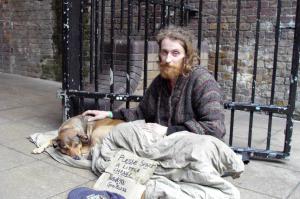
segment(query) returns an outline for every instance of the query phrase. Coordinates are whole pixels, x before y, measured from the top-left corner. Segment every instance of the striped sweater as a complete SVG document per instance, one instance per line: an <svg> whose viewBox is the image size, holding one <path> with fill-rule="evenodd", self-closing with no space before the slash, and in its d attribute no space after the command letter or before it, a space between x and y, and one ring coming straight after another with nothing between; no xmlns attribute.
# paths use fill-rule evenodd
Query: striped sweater
<svg viewBox="0 0 300 199"><path fill-rule="evenodd" d="M207 134L212 135L220 139L222 139L225 134L224 116L222 102L222 93L219 85L211 74L205 69L205 68L198 66L193 69L188 76L179 76L173 90L169 89L168 82L159 75L155 78L147 90L143 98L138 107L129 109L123 109L113 112L114 118L122 119L127 121L131 121L139 119L143 119L147 122L157 123L168 127L167 132L168 135L172 133L185 130L199 134Z"/></svg>

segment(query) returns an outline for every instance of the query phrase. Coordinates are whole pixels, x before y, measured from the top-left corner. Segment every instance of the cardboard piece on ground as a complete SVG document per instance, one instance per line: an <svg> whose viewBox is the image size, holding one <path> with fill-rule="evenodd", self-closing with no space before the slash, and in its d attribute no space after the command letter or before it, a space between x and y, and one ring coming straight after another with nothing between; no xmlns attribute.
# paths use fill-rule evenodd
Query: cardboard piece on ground
<svg viewBox="0 0 300 199"><path fill-rule="evenodd" d="M127 199L140 199L142 195L146 188L147 187L136 182L132 179L124 177L117 175L110 174L105 172L101 175L97 181L94 186L94 189L99 190L103 190L112 192L120 194L122 196Z"/></svg>
<svg viewBox="0 0 300 199"><path fill-rule="evenodd" d="M117 193L129 199L140 199L142 195L146 188L145 184L153 174L153 173L157 166L157 162L146 158L142 158L130 152L124 150L120 150L112 160L110 165L106 168L105 173L102 174L97 181L94 186L95 189L100 190L105 190Z"/></svg>

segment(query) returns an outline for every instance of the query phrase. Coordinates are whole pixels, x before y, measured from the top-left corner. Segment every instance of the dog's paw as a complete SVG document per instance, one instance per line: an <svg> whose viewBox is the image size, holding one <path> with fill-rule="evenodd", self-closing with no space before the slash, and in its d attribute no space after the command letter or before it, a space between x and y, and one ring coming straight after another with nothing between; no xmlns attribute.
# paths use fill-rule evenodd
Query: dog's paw
<svg viewBox="0 0 300 199"><path fill-rule="evenodd" d="M34 154L38 154L42 153L45 149L46 148L38 147L40 148L36 148L31 152Z"/></svg>

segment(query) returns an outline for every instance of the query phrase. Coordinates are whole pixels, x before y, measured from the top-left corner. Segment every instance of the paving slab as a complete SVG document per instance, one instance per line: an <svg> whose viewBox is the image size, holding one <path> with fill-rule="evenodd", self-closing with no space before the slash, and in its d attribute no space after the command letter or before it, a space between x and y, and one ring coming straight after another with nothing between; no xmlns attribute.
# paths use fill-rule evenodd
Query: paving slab
<svg viewBox="0 0 300 199"><path fill-rule="evenodd" d="M25 139L23 140L27 139L27 137L33 133L38 132L43 132L46 130L42 128L35 126L29 126L28 124L21 122L23 121L16 122L18 123L10 121L9 123L1 124L0 127L0 136L0 143L4 143L14 141L12 140Z"/></svg>
<svg viewBox="0 0 300 199"><path fill-rule="evenodd" d="M93 184L94 185L96 181L90 181L90 182L83 184L79 186L73 188L66 191L53 196L48 198L49 199L66 199L68 195L69 192L73 189L80 187L84 187L93 188Z"/></svg>
<svg viewBox="0 0 300 199"><path fill-rule="evenodd" d="M34 144L27 139L18 139L16 140L11 140L13 141L3 143L2 146L5 147L10 150L13 150L27 156L29 156L33 158L38 160L41 159L49 158L49 154L46 153L36 154L31 153L34 148L35 148L35 144Z"/></svg>
<svg viewBox="0 0 300 199"><path fill-rule="evenodd" d="M32 131L31 133L41 132L45 132L55 130L59 128L59 127L62 123L62 113L54 113L56 114L49 113L49 114L37 117L28 118L23 120L22 119L22 123L27 124L25 125L31 126L38 129L38 131Z"/></svg>
<svg viewBox="0 0 300 199"><path fill-rule="evenodd" d="M267 131L268 130L264 128L254 127L252 133L251 147L253 147L265 149L266 147ZM238 127L234 129L233 144L234 146L243 147L248 147L248 129L241 130L239 129L243 129L240 127ZM229 132L227 132L227 134L225 137L226 144L227 143L229 143ZM278 132L272 132L272 136L282 133L281 131L276 131ZM271 146L274 147L280 147L277 145ZM283 149L283 145L282 145L280 149ZM273 144L272 141L271 144Z"/></svg>
<svg viewBox="0 0 300 199"><path fill-rule="evenodd" d="M62 106L60 101L56 101L54 102L45 104L41 104L35 105L30 107L32 110L36 112L35 115L36 116L48 116L50 114L56 114L57 117L61 115L57 115L57 112L58 113L62 110Z"/></svg>
<svg viewBox="0 0 300 199"><path fill-rule="evenodd" d="M18 87L31 88L35 88L32 90L42 90L40 91L49 90L53 90L53 88L61 86L61 83L49 80L45 80L41 79L28 77L19 75L4 73L0 73L1 77L0 81L1 85L7 85L7 81L9 81L9 86L10 84L11 88Z"/></svg>
<svg viewBox="0 0 300 199"><path fill-rule="evenodd" d="M239 111L235 111L234 127L240 129L238 130L247 132L248 130L249 124L250 112ZM268 125L269 117L267 114L263 113L254 113L253 120L253 127L257 127L261 128L268 129ZM272 131L277 131L285 128L286 123L286 119L273 116L272 121ZM231 116L231 111L226 110L225 113L226 115L225 120L225 124L226 122L228 129L228 133L229 131L230 122Z"/></svg>
<svg viewBox="0 0 300 199"><path fill-rule="evenodd" d="M269 149L274 151L278 151L282 152L284 149L284 135L279 135L283 133L281 132L276 132L276 135L272 135L270 143L270 147ZM261 136L257 136L253 135L251 145L252 149L253 148L264 150L266 150L267 144L267 142L265 136L259 135ZM232 145L236 147L242 147L247 148L248 146L248 137L244 138L242 138L237 136L233 138L233 143ZM280 137L280 139L276 142L274 142L274 137ZM228 138L226 141L227 144L229 144ZM259 130L257 130L256 133L260 131ZM265 131L261 131L263 133L265 133Z"/></svg>
<svg viewBox="0 0 300 199"><path fill-rule="evenodd" d="M22 198L23 199L34 199L47 198L52 196L56 193L61 193L74 187L88 182L88 180L82 177L64 170L60 169L56 167L50 166L46 163L41 161L37 161L32 163L25 166L15 168L4 172L0 172L0 179L2 179L0 188L1 198L18 199Z"/></svg>
<svg viewBox="0 0 300 199"><path fill-rule="evenodd" d="M256 114L253 124L252 133L252 140L251 147L259 149L266 149L267 143L267 136L268 130L267 126L269 116L264 114ZM249 113L247 112L236 111L236 120L234 128L233 146L242 147L248 147L248 143ZM286 123L286 119L277 117L274 116L272 120L271 138L270 145L270 150L283 152L284 148L285 132ZM296 136L300 134L300 125L299 121L294 121L294 125L291 146L293 147L300 148L300 135L297 140ZM230 124L230 111L226 111L226 120L225 124L226 124L227 133L225 137L225 142L229 144Z"/></svg>
<svg viewBox="0 0 300 199"><path fill-rule="evenodd" d="M0 110L3 111L1 110L13 109L21 106L21 103L20 105L19 100L13 99L8 97L8 99L1 99L2 97L1 95L0 100Z"/></svg>
<svg viewBox="0 0 300 199"><path fill-rule="evenodd" d="M300 121L294 121L293 130L291 141L291 147L292 149L296 149L300 150ZM276 142L280 141L281 138L279 137L274 137L274 142Z"/></svg>
<svg viewBox="0 0 300 199"><path fill-rule="evenodd" d="M14 168L19 167L22 165L29 164L36 160L36 159L33 158L27 155L25 155L11 148L8 148L2 145L0 145L0 163L1 161L0 174L3 171L9 170ZM0 179L2 179L1 177ZM1 194L1 190L0 192Z"/></svg>
<svg viewBox="0 0 300 199"><path fill-rule="evenodd" d="M290 155L291 156L287 158L289 159L278 161L275 165L274 162L266 161L264 161L264 164L267 165L271 165L275 167L278 167L288 169L291 171L298 172L300 172L300 158L299 153L300 155L300 150L298 149L294 149L292 148Z"/></svg>
<svg viewBox="0 0 300 199"><path fill-rule="evenodd" d="M34 105L39 104L51 103L58 102L58 100L56 96L56 92L51 92L53 93L48 93L48 94L44 96L40 96L37 94L30 95L28 96L24 96L22 97L17 100L18 103L24 106L30 106ZM51 94L52 96L49 95Z"/></svg>
<svg viewBox="0 0 300 199"><path fill-rule="evenodd" d="M32 111L32 108L28 107L25 106L24 108L23 106L21 107L10 109L8 109L1 111L2 118L3 117L12 121L16 121L32 117L37 116L38 116L37 109L36 111Z"/></svg>
<svg viewBox="0 0 300 199"><path fill-rule="evenodd" d="M93 181L98 179L98 175L97 177L91 170L87 169L77 168L69 165L65 165L61 163L60 163L53 159L48 155L48 157L42 160L43 161L49 164L50 165L54 165L52 166L57 167L64 170L69 171L69 172L87 179Z"/></svg>
<svg viewBox="0 0 300 199"><path fill-rule="evenodd" d="M4 118L0 116L0 125L4 124L10 121L9 119Z"/></svg>
<svg viewBox="0 0 300 199"><path fill-rule="evenodd" d="M288 169L275 166L271 164L267 164L263 161L257 161L253 160L245 167L245 171L240 178L233 180L229 178L228 180L234 184L238 187L248 190L254 191L258 193L279 198L285 198L295 186L299 183L300 177L300 172L296 172ZM275 165L279 163L273 163Z"/></svg>
<svg viewBox="0 0 300 199"><path fill-rule="evenodd" d="M238 187L238 188L240 191L240 198L243 199L281 199L278 197L276 197L264 194L265 193L260 193L253 191L245 189Z"/></svg>
<svg viewBox="0 0 300 199"><path fill-rule="evenodd" d="M299 199L300 193L300 181L299 183L295 189L296 190L294 190L289 194L291 195L288 195L287 199Z"/></svg>

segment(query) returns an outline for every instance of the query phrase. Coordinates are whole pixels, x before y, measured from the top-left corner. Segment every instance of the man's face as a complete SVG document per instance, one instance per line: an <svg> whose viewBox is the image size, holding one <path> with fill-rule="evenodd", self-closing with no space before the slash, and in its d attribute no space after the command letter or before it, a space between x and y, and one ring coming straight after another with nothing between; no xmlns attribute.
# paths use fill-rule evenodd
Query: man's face
<svg viewBox="0 0 300 199"><path fill-rule="evenodd" d="M182 72L183 65L183 61L185 56L185 51L179 40L174 40L167 38L166 38L162 40L161 45L160 54L159 52L160 60L160 73L162 77L166 79L173 80L177 78Z"/></svg>

